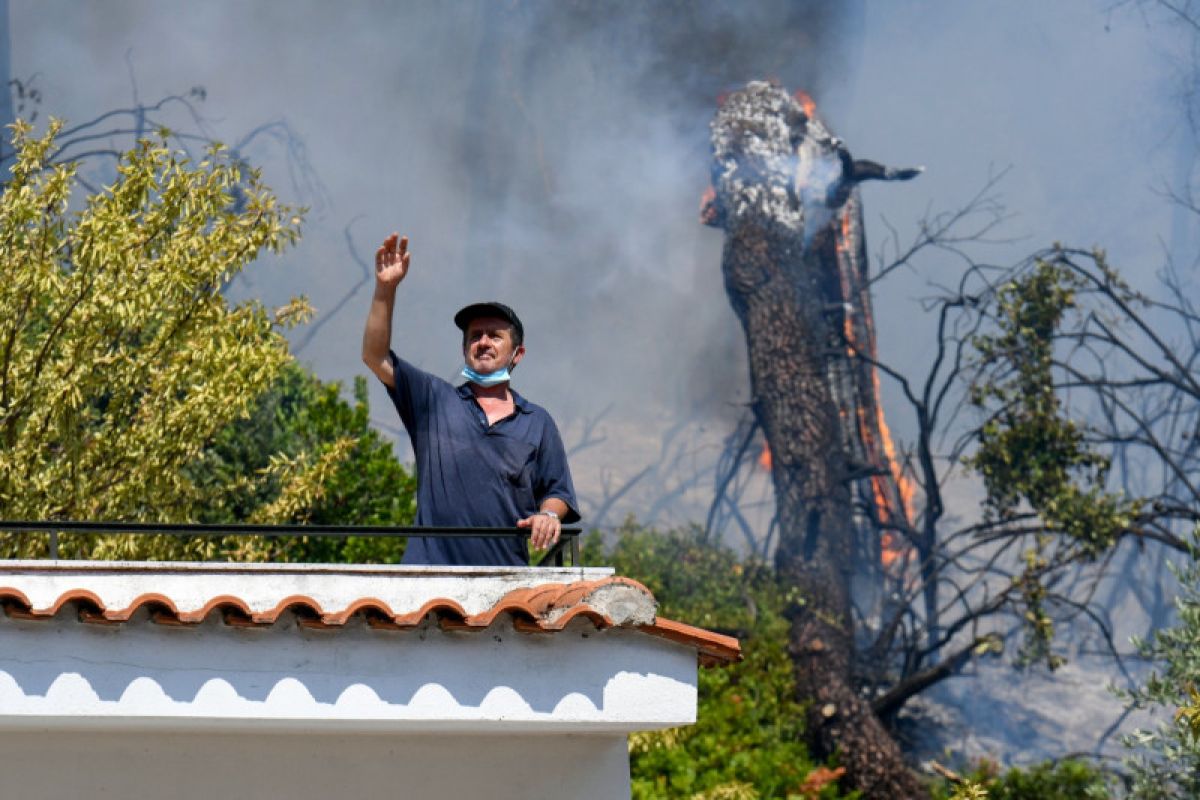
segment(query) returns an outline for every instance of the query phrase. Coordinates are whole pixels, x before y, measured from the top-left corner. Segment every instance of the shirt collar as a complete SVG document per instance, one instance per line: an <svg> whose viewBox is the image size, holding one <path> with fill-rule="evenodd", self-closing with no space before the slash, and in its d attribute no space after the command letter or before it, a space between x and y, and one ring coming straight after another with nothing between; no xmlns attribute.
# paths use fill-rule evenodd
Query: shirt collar
<svg viewBox="0 0 1200 800"><path fill-rule="evenodd" d="M528 401L510 386L508 390L512 393L515 408L522 413L527 414L532 413ZM457 387L458 394L465 400L474 399L474 395L470 388L469 381Z"/></svg>

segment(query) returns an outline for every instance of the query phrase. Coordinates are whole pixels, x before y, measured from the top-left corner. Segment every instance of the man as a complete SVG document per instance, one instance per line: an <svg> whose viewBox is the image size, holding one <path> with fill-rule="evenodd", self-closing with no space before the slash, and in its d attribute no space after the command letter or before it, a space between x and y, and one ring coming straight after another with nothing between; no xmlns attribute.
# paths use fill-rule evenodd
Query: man
<svg viewBox="0 0 1200 800"><path fill-rule="evenodd" d="M396 290L409 269L408 240L393 233L376 252L376 285L363 337L363 360L384 384L412 441L418 477L417 524L453 527L516 527L528 529L534 547L548 547L559 540L561 525L580 519L561 437L548 413L509 388L510 374L525 354L523 325L511 308L497 302L475 303L460 310L453 319L463 333L464 378L468 381L457 388L397 357L391 349L391 327ZM408 564L465 565L528 565L528 547L524 536L505 537L411 538L402 561Z"/></svg>

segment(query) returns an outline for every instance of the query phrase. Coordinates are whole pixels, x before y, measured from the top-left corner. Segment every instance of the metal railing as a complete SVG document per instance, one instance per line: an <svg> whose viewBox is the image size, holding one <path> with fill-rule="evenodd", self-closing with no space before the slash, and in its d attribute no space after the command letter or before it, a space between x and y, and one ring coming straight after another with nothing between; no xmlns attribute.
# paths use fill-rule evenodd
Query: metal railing
<svg viewBox="0 0 1200 800"><path fill-rule="evenodd" d="M526 529L497 527L459 528L424 526L273 525L247 524L149 523L78 521L0 521L0 533L46 533L49 537L49 559L59 559L59 534L66 533L157 535L172 535L182 537L247 536L265 536L273 538L302 536L340 538L360 537L375 538L409 537L452 538L478 537L495 538L530 535ZM580 566L579 546L580 528L562 527L559 541L545 553L535 566L564 566L564 551L570 550L572 566Z"/></svg>

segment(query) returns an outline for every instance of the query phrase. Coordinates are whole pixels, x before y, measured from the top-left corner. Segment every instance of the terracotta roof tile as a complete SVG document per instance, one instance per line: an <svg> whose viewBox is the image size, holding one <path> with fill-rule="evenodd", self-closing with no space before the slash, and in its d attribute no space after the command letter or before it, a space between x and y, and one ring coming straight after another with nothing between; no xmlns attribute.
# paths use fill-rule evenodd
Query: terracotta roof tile
<svg viewBox="0 0 1200 800"><path fill-rule="evenodd" d="M668 640L696 647L701 665L710 666L740 661L742 658L739 641L735 638L670 620L659 618L651 629L643 625L641 630Z"/></svg>
<svg viewBox="0 0 1200 800"><path fill-rule="evenodd" d="M292 611L299 625L314 629L339 629L358 616L373 628L409 630L432 618L444 630L482 631L504 615L510 617L515 629L523 633L551 634L563 630L576 619L584 618L598 629L617 627L630 628L696 649L701 665L727 664L742 659L738 639L656 616L656 602L646 586L627 578L612 576L600 579L546 584L511 590L479 613L469 614L455 599L432 598L413 611L398 612L376 597L360 597L339 608L324 608L308 595L289 595L268 608L254 610L246 600L233 595L218 595L193 608L180 608L172 597L155 593L141 594L124 608L108 608L97 594L81 587L61 592L50 606L33 608L28 597L17 588L0 586L0 606L9 617L27 620L52 620L69 604L76 608L80 621L96 624L117 625L127 623L143 608L151 621L159 624L183 626L202 624L213 612L219 612L226 624L241 627L273 626L284 613Z"/></svg>
<svg viewBox="0 0 1200 800"><path fill-rule="evenodd" d="M231 615L243 618L249 623L252 615L249 605L242 599L232 595L219 595L210 599L197 610L190 612L178 612L177 617L181 624L197 624L204 621L214 610L219 610L223 618L228 622Z"/></svg>

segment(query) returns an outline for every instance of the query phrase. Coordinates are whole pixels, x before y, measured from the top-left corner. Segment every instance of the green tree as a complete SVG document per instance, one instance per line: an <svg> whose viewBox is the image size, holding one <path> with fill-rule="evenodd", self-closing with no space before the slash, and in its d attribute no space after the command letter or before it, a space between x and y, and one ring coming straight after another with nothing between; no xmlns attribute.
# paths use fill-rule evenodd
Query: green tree
<svg viewBox="0 0 1200 800"><path fill-rule="evenodd" d="M1011 585L1023 606L1026 635L1020 656L1022 661L1042 661L1053 669L1063 662L1052 650L1054 622L1047 608L1047 579L1068 564L1091 560L1112 548L1120 536L1130 530L1143 502L1106 489L1112 460L1087 435L1086 425L1069 416L1061 396L1061 381L1054 372L1064 366L1056 357L1067 315L1078 312L1077 297L1088 288L1086 276L1076 271L1059 253L1034 260L1028 271L1000 284L989 301L995 328L970 340L977 361L969 390L969 402L986 417L976 432L977 449L963 461L982 478L986 492L984 507L985 522L999 527L1034 520L1035 528L1022 554L1022 569ZM1093 255L1096 273L1106 278L1119 298L1131 299L1131 294L1099 252Z"/></svg>
<svg viewBox="0 0 1200 800"><path fill-rule="evenodd" d="M219 433L197 461L186 469L195 484L215 501L199 515L202 522L231 523L255 518L263 510L277 505L286 483L272 468L272 460L312 459L348 440L352 444L323 478L320 494L279 522L354 525L410 525L415 515L415 476L396 459L390 442L370 427L366 380L356 378L352 404L344 400L340 383L324 383L298 364L289 363L267 391L260 396L249 416L234 421ZM325 537L291 537L272 540L231 540L226 543L239 558L318 562L396 563L403 554L404 544L402 539L353 537L347 540Z"/></svg>
<svg viewBox="0 0 1200 800"><path fill-rule="evenodd" d="M0 511L5 518L176 521L198 519L224 495L243 493L256 481L279 486L274 498L247 515L259 521L289 520L317 501L333 468L354 446L347 437L317 453L277 455L262 473L223 476L225 481L198 481L192 466L228 425L250 413L256 400L276 379L291 357L281 329L308 317L308 304L299 298L272 313L256 302L230 303L221 290L262 253L280 251L298 238L300 219L261 183L258 173L228 159L216 145L197 163L169 148L164 130L157 143L144 139L121 158L113 184L85 198L72 198L74 164L49 164L59 123L53 121L44 137L34 138L28 125L17 123L12 143L18 155L0 200L0 256L7 272L0 291ZM216 543L177 545L170 539L77 536L64 541L67 556L211 555ZM11 536L2 546L4 556L44 554L44 538Z"/></svg>
<svg viewBox="0 0 1200 800"><path fill-rule="evenodd" d="M1031 271L999 286L994 301L997 331L976 336L973 342L981 368L970 389L971 404L989 414L978 432L978 449L965 461L981 475L987 491L985 509L995 518L1013 519L1022 508L1022 501L1040 516L1048 530L1070 535L1089 555L1107 550L1130 525L1139 504L1105 491L1111 460L1086 440L1083 425L1065 415L1054 374L1056 341L1065 315L1076 307L1076 293L1085 287L1084 279L1061 261L1037 259ZM1098 269L1109 271L1102 258L1098 257Z"/></svg>

